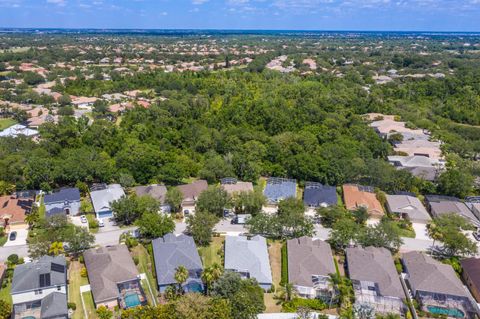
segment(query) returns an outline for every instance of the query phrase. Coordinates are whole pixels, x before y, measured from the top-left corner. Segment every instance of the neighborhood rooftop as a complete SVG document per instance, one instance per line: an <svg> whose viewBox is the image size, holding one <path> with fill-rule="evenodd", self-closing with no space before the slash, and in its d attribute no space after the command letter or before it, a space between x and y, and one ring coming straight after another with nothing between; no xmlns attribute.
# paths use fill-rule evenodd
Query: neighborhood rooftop
<svg viewBox="0 0 480 319"><path fill-rule="evenodd" d="M264 192L265 197L267 198L268 202L273 203L277 203L283 199L292 198L296 197L296 187L297 185L296 180L283 178L272 178L274 177L268 179Z"/></svg>
<svg viewBox="0 0 480 319"><path fill-rule="evenodd" d="M86 268L87 268L90 285L94 299L97 304L101 302L119 298L119 289L117 284L137 279L139 275L138 271L126 246L124 245L111 246L98 248L92 248L83 253Z"/></svg>
<svg viewBox="0 0 480 319"><path fill-rule="evenodd" d="M255 278L259 283L261 285L267 286L272 284L272 277L266 240L264 237L258 235L249 239L244 236L226 236L225 243L225 270L232 270L243 273L244 272L248 272L250 278Z"/></svg>
<svg viewBox="0 0 480 319"><path fill-rule="evenodd" d="M174 284L176 283L175 276L176 270L179 266L183 266L188 269L191 273L201 272L203 268L195 243L192 237L182 234L177 236L173 233L169 233L163 237L158 238L152 241L153 252L155 263L155 268L157 276L157 282L159 287ZM198 278L189 278L186 285L188 285L190 281L198 282Z"/></svg>

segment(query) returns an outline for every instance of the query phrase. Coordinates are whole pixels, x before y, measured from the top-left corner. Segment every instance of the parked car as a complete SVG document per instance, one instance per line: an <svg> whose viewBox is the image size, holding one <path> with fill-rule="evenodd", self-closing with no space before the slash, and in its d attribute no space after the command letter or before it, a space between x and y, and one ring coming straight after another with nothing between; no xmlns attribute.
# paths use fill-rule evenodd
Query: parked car
<svg viewBox="0 0 480 319"><path fill-rule="evenodd" d="M98 223L99 227L104 227L105 225L103 219L98 219Z"/></svg>
<svg viewBox="0 0 480 319"><path fill-rule="evenodd" d="M80 218L81 222L84 223L88 223L88 221L85 215L81 215Z"/></svg>
<svg viewBox="0 0 480 319"><path fill-rule="evenodd" d="M16 240L17 234L17 232L16 231L12 231L9 236L9 240L12 241Z"/></svg>

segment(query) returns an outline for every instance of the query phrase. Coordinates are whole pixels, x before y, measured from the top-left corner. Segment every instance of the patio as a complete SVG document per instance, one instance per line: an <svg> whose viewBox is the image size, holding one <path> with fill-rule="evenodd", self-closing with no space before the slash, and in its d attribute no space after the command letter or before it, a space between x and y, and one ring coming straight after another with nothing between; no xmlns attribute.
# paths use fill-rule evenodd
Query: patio
<svg viewBox="0 0 480 319"><path fill-rule="evenodd" d="M146 305L147 301L146 296L142 288L139 280L135 280L137 281L132 281L118 284L120 295L119 300L119 304L122 309L126 309L131 308L138 306Z"/></svg>

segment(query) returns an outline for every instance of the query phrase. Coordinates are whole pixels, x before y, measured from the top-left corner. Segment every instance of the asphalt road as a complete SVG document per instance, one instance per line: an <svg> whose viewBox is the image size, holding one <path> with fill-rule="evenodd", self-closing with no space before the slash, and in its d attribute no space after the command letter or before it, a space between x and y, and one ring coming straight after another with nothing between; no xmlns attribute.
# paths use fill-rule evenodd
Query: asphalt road
<svg viewBox="0 0 480 319"><path fill-rule="evenodd" d="M134 228L116 228L101 230L95 235L95 244L101 246L113 245L118 244L120 235L126 231ZM432 247L433 241L431 240L408 238L403 238L404 243L401 247L401 252L414 251L427 251ZM223 220L215 226L215 232L225 233L229 235L238 235L247 231L246 230L243 225L232 225L229 220ZM27 245L22 245L20 246L14 246L0 247L0 261L5 261L9 255L16 254L22 257L28 256L28 249ZM315 228L316 233L314 237L324 240L328 239L330 231L331 230L316 223ZM176 224L175 234L181 234L186 228L186 224L183 222Z"/></svg>

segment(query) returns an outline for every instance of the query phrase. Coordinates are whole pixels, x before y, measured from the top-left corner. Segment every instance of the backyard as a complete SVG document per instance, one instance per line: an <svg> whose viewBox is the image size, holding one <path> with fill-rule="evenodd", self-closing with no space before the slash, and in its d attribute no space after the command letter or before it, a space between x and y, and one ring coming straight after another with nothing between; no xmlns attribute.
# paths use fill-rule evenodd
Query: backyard
<svg viewBox="0 0 480 319"><path fill-rule="evenodd" d="M276 289L280 288L281 274L281 252L282 242L277 240L275 241L269 241L269 247L268 249L272 274L273 283ZM276 303L279 302L274 298L275 294L274 292L272 293L264 293L264 299L267 313L274 313L281 312L281 305Z"/></svg>
<svg viewBox="0 0 480 319"><path fill-rule="evenodd" d="M7 128L17 123L14 119L8 118L1 118L0 121L0 131L2 131Z"/></svg>
<svg viewBox="0 0 480 319"><path fill-rule="evenodd" d="M132 249L132 255L138 258L138 262L137 267L139 272L146 274L146 281L144 278L142 281L142 285L144 290L147 295L148 302L152 305L156 305L158 300L156 297L158 296L157 284L154 275L155 270L153 264L152 259L147 250L143 245L140 244Z"/></svg>
<svg viewBox="0 0 480 319"><path fill-rule="evenodd" d="M223 266L223 246L225 238L223 237L213 237L211 242L209 246L203 247L199 247L198 249L200 257L201 257L204 268L209 267L216 263L221 266Z"/></svg>
<svg viewBox="0 0 480 319"><path fill-rule="evenodd" d="M69 296L69 302L76 304L76 309L72 317L74 319L80 319L85 317L80 294L80 286L87 285L89 284L87 277L81 277L81 270L84 266L78 261L71 261L68 273L69 275ZM83 292L83 298L85 303L85 307L87 312L88 318L97 318L96 312L91 292Z"/></svg>

